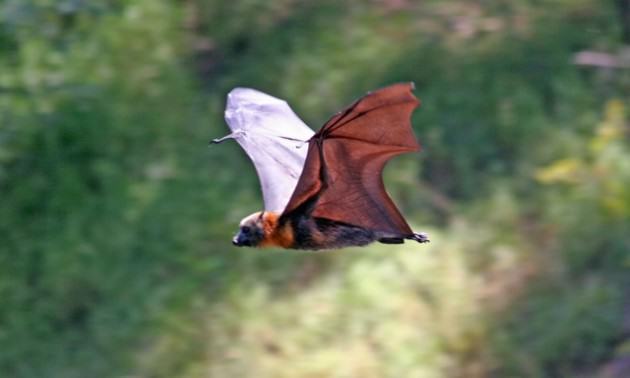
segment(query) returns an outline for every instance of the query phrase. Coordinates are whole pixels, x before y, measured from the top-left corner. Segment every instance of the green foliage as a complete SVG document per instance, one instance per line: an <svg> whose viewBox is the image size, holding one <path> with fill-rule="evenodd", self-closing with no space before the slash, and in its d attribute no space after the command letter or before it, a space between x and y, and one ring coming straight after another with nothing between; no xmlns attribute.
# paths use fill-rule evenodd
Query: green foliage
<svg viewBox="0 0 630 378"><path fill-rule="evenodd" d="M610 353L610 345L616 341L620 331L622 313L620 288L593 281L580 286L576 285L569 287L554 287L545 292L535 292L532 299L523 304L505 326L510 331L497 337L497 358L504 359L496 375L501 376L566 376L592 366Z"/></svg>
<svg viewBox="0 0 630 378"><path fill-rule="evenodd" d="M572 54L581 49L617 50L620 30L613 2L560 0L508 2L428 1L340 2L152 0L98 1L6 0L0 3L0 346L0 376L24 377L145 376L393 377L570 376L592 370L622 349L630 259L630 146L628 140L628 72L580 68L571 64ZM394 161L385 173L388 188L413 224L431 224L432 245L382 246L320 254L232 249L228 241L239 218L261 207L254 170L235 144L207 147L207 140L227 133L221 117L225 93L235 85L256 87L286 99L314 129L342 106L366 91L394 82L413 80L423 104L412 119L424 149L420 159L410 156Z"/></svg>
<svg viewBox="0 0 630 378"><path fill-rule="evenodd" d="M627 294L630 253L630 236L627 231L630 226L630 215L627 211L630 199L624 192L628 184L630 153L628 142L623 134L628 121L621 100L611 100L606 105L602 121L594 130L594 135L583 140L581 149L585 153L569 158L561 158L536 172L537 181L550 186L543 197L546 208L546 221L557 230L559 247L553 249L556 254L552 259L557 270L550 274L543 285L535 285L526 300L519 304L503 325L496 339L498 358L503 358L498 375L564 376L593 367L598 362L611 353L610 346L616 344L625 331L623 325L627 316L624 298Z"/></svg>

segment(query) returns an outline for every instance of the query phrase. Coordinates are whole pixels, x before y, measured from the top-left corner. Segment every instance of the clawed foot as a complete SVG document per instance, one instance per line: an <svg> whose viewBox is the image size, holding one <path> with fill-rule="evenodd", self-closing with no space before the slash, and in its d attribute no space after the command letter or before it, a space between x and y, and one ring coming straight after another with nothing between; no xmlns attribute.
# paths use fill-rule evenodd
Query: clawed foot
<svg viewBox="0 0 630 378"><path fill-rule="evenodd" d="M417 241L419 243L426 243L430 242L430 241L427 234L425 233L414 233L412 237L410 239Z"/></svg>
<svg viewBox="0 0 630 378"><path fill-rule="evenodd" d="M218 138L211 140L209 144L218 144L223 142L226 140L230 139L234 139L244 134L245 133L241 130L237 130L221 138Z"/></svg>
<svg viewBox="0 0 630 378"><path fill-rule="evenodd" d="M233 137L233 135L231 134L228 135L221 138L218 138L211 140L209 144L219 144L223 142L228 139L232 139Z"/></svg>

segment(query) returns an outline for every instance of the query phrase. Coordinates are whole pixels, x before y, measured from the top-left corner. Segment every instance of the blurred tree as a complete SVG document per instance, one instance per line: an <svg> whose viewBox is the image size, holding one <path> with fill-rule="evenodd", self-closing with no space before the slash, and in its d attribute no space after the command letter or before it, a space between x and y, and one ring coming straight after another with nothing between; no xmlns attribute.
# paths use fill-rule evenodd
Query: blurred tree
<svg viewBox="0 0 630 378"><path fill-rule="evenodd" d="M619 9L619 13L622 31L622 39L624 44L630 44L630 0L617 0L617 5Z"/></svg>
<svg viewBox="0 0 630 378"><path fill-rule="evenodd" d="M332 376L573 376L621 353L620 318L627 316L629 197L628 70L590 69L569 64L577 51L615 51L628 41L628 1L396 1L350 2L168 0L7 0L0 2L0 345L0 375L13 377L156 376ZM378 86L412 79L423 104L412 120L424 149L419 158L400 159L387 168L387 185L413 223L434 225L434 253L388 248L315 255L230 249L229 234L240 217L261 207L253 168L234 144L208 150L207 141L226 132L221 116L225 93L234 86L252 86L286 99L314 129L350 100ZM350 355L357 363L339 371Z"/></svg>

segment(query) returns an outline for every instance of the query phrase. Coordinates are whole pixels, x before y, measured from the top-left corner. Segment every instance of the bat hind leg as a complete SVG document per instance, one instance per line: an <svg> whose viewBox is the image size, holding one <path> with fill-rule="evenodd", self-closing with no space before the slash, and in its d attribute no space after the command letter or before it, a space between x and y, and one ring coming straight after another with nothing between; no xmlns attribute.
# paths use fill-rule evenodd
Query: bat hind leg
<svg viewBox="0 0 630 378"><path fill-rule="evenodd" d="M430 241L427 234L422 232L420 233L415 233L411 236L406 239L408 239L417 241L419 243L426 243L430 242Z"/></svg>
<svg viewBox="0 0 630 378"><path fill-rule="evenodd" d="M382 236L376 240L384 244L403 244L405 239L413 240L419 243L426 243L430 242L427 233L414 233L410 236L402 237L392 236L390 235L386 236Z"/></svg>
<svg viewBox="0 0 630 378"><path fill-rule="evenodd" d="M377 241L384 244L402 244L404 243L404 239L403 238L393 237L385 237L377 239L379 240Z"/></svg>

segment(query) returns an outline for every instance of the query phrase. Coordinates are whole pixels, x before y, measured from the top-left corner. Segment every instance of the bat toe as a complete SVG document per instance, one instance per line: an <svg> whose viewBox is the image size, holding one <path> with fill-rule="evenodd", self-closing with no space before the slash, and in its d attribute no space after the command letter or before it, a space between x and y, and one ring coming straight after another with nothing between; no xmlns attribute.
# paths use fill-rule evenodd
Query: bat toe
<svg viewBox="0 0 630 378"><path fill-rule="evenodd" d="M409 238L412 240L414 240L418 242L419 243L426 243L430 242L430 241L427 234L422 232L420 233L414 233L412 237Z"/></svg>

